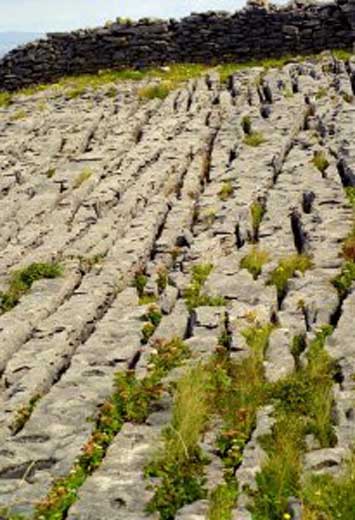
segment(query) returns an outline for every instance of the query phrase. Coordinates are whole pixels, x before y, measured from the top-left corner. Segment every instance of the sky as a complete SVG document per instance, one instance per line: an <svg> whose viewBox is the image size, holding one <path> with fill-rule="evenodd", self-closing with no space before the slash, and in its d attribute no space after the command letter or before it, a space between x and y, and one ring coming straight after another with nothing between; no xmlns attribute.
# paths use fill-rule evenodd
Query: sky
<svg viewBox="0 0 355 520"><path fill-rule="evenodd" d="M0 31L19 31L42 32L70 30L85 27L90 27L101 25L109 20L113 20L119 16L128 17L135 19L148 16L161 18L180 17L188 14L193 11L220 10L234 11L244 4L246 0L116 0L0 0Z"/></svg>

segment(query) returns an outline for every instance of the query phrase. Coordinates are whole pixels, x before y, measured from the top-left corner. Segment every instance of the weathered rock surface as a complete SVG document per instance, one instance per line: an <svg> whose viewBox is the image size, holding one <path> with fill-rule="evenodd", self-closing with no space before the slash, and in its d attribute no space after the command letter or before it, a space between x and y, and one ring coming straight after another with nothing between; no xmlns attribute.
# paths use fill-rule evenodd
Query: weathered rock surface
<svg viewBox="0 0 355 520"><path fill-rule="evenodd" d="M352 225L353 215L343 187L348 187L355 170L354 124L355 111L350 92L352 60L347 65L327 55L320 62L291 63L280 70L263 71L263 83L269 87L259 96L260 67L236 72L225 85L214 72L171 93L166 99L141 103L136 94L137 86L130 83L116 84L117 95L110 97L106 87L70 100L47 92L17 98L9 108L0 110L0 288L5 291L12 271L36 262L59 261L65 268L62 278L37 282L14 309L0 317L0 507L9 507L12 513L31 514L37 501L45 497L56 479L69 472L93 430L92 419L113 390L115 374L130 368L143 378L156 341L181 336L191 350L190 364L207 359L222 343L234 360L253 355L242 332L252 324L272 322L275 326L265 356L265 377L274 382L295 371L296 361L291 349L294 337L305 337L305 349L321 325L332 324L336 329L325 346L340 368L333 387L336 446L322 450L309 437L304 462L305 471L340 473L353 442L355 417L354 287L341 299L331 282L342 267L341 246ZM126 423L109 447L102 464L87 478L67 516L71 520L144 520L151 493L143 474L146 461L159 446L160 436L171 416L172 399L167 395L142 426ZM235 473L242 491L232 519L250 519L248 487L255 488L255 477L267 457L259 439L272 431L274 422L272 406L258 411L256 426L245 448L243 461ZM304 273L295 272L281 298L268 280L280 259L301 252L309 254L314 266ZM142 327L149 305L141 305L133 282L137 272L147 274L147 294L156 298L164 316L148 344L143 341ZM213 269L204 286L202 304L190 312L183 297L194 265L213 263ZM216 445L219 424L212 422L201 443L212 461L206 475L209 489L223 481L223 469ZM268 260L256 277L241 267L241 260L256 247L266 252ZM207 499L183 507L176 517L181 520L201 520L209 514ZM266 138L258 147L248 146L242 131L242 117L249 115L253 130ZM250 209L255 201L263 201L265 212L256 232ZM342 7L331 4L308 9L311 20L319 10L333 13L335 26ZM330 161L325 175L313 164L314 153L322 150ZM35 404L19 429L12 428L20 410L26 410L34 397ZM167 24L146 24L153 35L168 36ZM177 32L186 24L186 35L191 35L190 24L201 24L197 14L176 27ZM187 369L183 364L166 377L167 384L175 381ZM239 14L235 19L219 14L220 30L246 14ZM99 35L107 40L111 30L123 32L121 25ZM205 305L207 300L219 297L218 306ZM220 197L221 189L228 182L228 197ZM296 35L292 22L284 37ZM66 36L56 35L50 41L65 41ZM136 25L126 33L138 37ZM161 283L162 268L167 275L166 283ZM25 118L15 117L19 110L25 111ZM257 9L251 16L267 16ZM267 118L261 109L267 105Z"/></svg>

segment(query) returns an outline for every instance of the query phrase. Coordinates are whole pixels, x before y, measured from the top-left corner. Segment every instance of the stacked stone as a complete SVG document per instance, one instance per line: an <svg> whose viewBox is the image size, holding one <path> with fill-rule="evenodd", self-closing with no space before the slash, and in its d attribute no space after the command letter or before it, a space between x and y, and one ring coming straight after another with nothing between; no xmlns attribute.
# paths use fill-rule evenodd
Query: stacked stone
<svg viewBox="0 0 355 520"><path fill-rule="evenodd" d="M178 62L192 62L213 63L217 61L234 61L293 53L312 53L326 49L351 46L354 40L355 7L350 0L307 5L298 4L279 8L272 6L268 8L258 5L250 5L241 11L231 14L224 12L208 12L201 14L192 14L180 21L145 19L130 23L114 23L106 27L65 33L49 33L47 37L14 50L7 54L0 62L0 90L13 90L33 84L49 82L64 75L97 72L103 69L118 69L126 67L143 67Z"/></svg>

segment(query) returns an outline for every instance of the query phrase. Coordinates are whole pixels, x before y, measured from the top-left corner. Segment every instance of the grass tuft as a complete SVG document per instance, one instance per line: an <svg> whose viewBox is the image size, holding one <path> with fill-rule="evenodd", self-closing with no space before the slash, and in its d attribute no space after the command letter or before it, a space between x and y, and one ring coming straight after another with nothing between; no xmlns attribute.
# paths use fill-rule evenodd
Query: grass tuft
<svg viewBox="0 0 355 520"><path fill-rule="evenodd" d="M262 271L263 265L267 263L270 257L268 253L257 248L254 246L250 253L244 257L241 261L240 266L243 269L247 269L252 275L255 281L258 278Z"/></svg>
<svg viewBox="0 0 355 520"><path fill-rule="evenodd" d="M221 306L225 305L225 301L223 297L217 296L211 296L203 293L203 287L208 277L213 269L213 264L200 264L193 267L192 278L190 283L184 292L184 297L189 310L202 306Z"/></svg>
<svg viewBox="0 0 355 520"><path fill-rule="evenodd" d="M160 520L173 520L177 511L185 505L206 497L204 470L204 466L207 462L199 446L199 441L206 427L209 416L208 390L209 386L209 374L200 365L189 370L178 383L174 400L172 421L163 433L164 446L163 451L158 453L146 467L145 473L147 477L159 478L159 484L154 487L155 494L146 507L148 513L159 512Z"/></svg>
<svg viewBox="0 0 355 520"><path fill-rule="evenodd" d="M89 169L91 168L85 167L75 180L74 183L73 189L77 189L86 181L92 176L92 171Z"/></svg>
<svg viewBox="0 0 355 520"><path fill-rule="evenodd" d="M31 288L33 283L39 280L56 278L62 275L63 271L62 267L57 263L34 263L25 268L14 272L13 272L10 279L8 290L5 292L0 292L0 312L3 313L9 311L17 305L24 294L28 293Z"/></svg>
<svg viewBox="0 0 355 520"><path fill-rule="evenodd" d="M231 182L229 181L223 183L220 190L218 194L219 199L223 201L225 201L229 199L233 194L233 187Z"/></svg>
<svg viewBox="0 0 355 520"><path fill-rule="evenodd" d="M312 268L313 264L311 258L305 255L294 254L288 257L281 259L278 266L271 274L267 283L269 285L275 285L277 291L279 302L283 299L286 293L289 279L295 276L296 272L300 272L303 274L308 270Z"/></svg>
<svg viewBox="0 0 355 520"><path fill-rule="evenodd" d="M243 142L247 145L253 147L257 147L261 145L267 141L263 134L260 132L253 132L249 135L246 135Z"/></svg>
<svg viewBox="0 0 355 520"><path fill-rule="evenodd" d="M325 153L322 151L316 151L312 160L313 165L324 175L330 164L326 157Z"/></svg>

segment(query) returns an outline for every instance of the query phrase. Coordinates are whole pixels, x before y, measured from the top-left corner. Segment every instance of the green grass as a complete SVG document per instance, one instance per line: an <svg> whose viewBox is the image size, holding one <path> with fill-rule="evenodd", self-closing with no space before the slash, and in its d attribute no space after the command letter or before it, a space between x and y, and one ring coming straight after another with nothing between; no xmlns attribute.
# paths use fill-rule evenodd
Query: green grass
<svg viewBox="0 0 355 520"><path fill-rule="evenodd" d="M249 135L245 135L243 142L248 146L253 147L257 147L261 145L267 141L263 134L260 132L253 132Z"/></svg>
<svg viewBox="0 0 355 520"><path fill-rule="evenodd" d="M161 83L156 85L149 85L138 90L138 96L142 99L153 99L157 98L162 100L165 99L174 88L174 84L166 82Z"/></svg>
<svg viewBox="0 0 355 520"><path fill-rule="evenodd" d="M74 182L73 189L78 189L82 184L88 180L89 180L93 173L90 169L91 168L85 167L75 180Z"/></svg>
<svg viewBox="0 0 355 520"><path fill-rule="evenodd" d="M225 201L229 199L233 194L233 187L231 182L229 181L223 183L220 190L218 194L219 199L223 201Z"/></svg>
<svg viewBox="0 0 355 520"><path fill-rule="evenodd" d="M243 269L247 269L252 275L255 281L258 278L262 271L263 266L269 261L270 255L266 252L259 249L255 247L253 247L249 254L244 257L241 261L240 266Z"/></svg>
<svg viewBox="0 0 355 520"><path fill-rule="evenodd" d="M322 151L316 151L312 160L313 165L323 174L325 173L328 168L330 164L326 157L325 153Z"/></svg>
<svg viewBox="0 0 355 520"><path fill-rule="evenodd" d="M78 491L87 479L101 464L110 445L123 426L124 422L143 423L152 411L152 407L161 397L163 389L161 382L164 376L173 368L177 366L189 355L189 351L185 344L177 337L168 342L160 342L155 345L156 353L150 358L148 375L143 380L138 380L132 371L120 372L115 376L115 388L113 394L101 407L99 415L94 424L93 431L88 441L84 446L80 455L67 475L57 480L53 485L47 496L37 504L34 517L43 520L61 520L65 518L70 507L77 499Z"/></svg>
<svg viewBox="0 0 355 520"><path fill-rule="evenodd" d="M278 267L272 272L268 280L267 285L275 285L277 291L279 302L283 299L286 293L289 279L295 276L296 272L299 272L303 274L308 270L312 268L313 264L310 256L294 254L284 258L280 260Z"/></svg>
<svg viewBox="0 0 355 520"><path fill-rule="evenodd" d="M345 189L346 195L348 200L354 209L355 212L355 187L348 187L346 188Z"/></svg>
<svg viewBox="0 0 355 520"><path fill-rule="evenodd" d="M208 520L232 520L232 511L236 504L236 501L238 494L237 482L232 480L231 482L218 485L212 492L210 496L208 518Z"/></svg>
<svg viewBox="0 0 355 520"><path fill-rule="evenodd" d="M221 306L225 305L225 301L223 297L217 296L211 296L203 293L203 287L213 269L213 264L200 264L193 267L192 274L192 278L190 283L184 292L184 296L188 309L192 310L197 307L204 306Z"/></svg>
<svg viewBox="0 0 355 520"><path fill-rule="evenodd" d="M345 296L355 281L355 262L346 262L342 267L340 274L334 278L332 282L341 297Z"/></svg>
<svg viewBox="0 0 355 520"><path fill-rule="evenodd" d="M247 135L251 135L252 131L252 127L251 118L248 116L243 116L241 124L242 126L243 132Z"/></svg>
<svg viewBox="0 0 355 520"><path fill-rule="evenodd" d="M141 318L145 322L142 328L142 343L147 344L149 340L154 333L156 329L160 323L162 318L162 314L158 305L153 304L148 307L146 314Z"/></svg>
<svg viewBox="0 0 355 520"><path fill-rule="evenodd" d="M351 520L354 518L355 504L355 455L352 455L342 476L336 477L329 475L308 475L302 490L302 495L304 507L303 516L304 520L331 520L335 519L344 520Z"/></svg>
<svg viewBox="0 0 355 520"><path fill-rule="evenodd" d="M25 268L14 272L13 272L10 278L9 286L6 292L0 292L0 312L3 313L9 311L17 305L24 294L28 293L31 288L33 283L39 280L56 278L62 275L63 271L62 267L57 263L34 263Z"/></svg>
<svg viewBox="0 0 355 520"><path fill-rule="evenodd" d="M317 92L315 96L316 100L322 99L328 95L328 89L325 87L320 87Z"/></svg>
<svg viewBox="0 0 355 520"><path fill-rule="evenodd" d="M259 231L263 218L266 212L266 210L265 205L258 201L254 201L256 202L253 202L250 208L251 217L252 221L253 235L253 240L254 242L258 241Z"/></svg>
<svg viewBox="0 0 355 520"><path fill-rule="evenodd" d="M12 95L12 94L5 92L0 92L0 108L6 108L11 104L13 96Z"/></svg>
<svg viewBox="0 0 355 520"><path fill-rule="evenodd" d="M13 121L21 120L27 118L28 114L27 113L24 109L18 109L10 116L10 120Z"/></svg>
<svg viewBox="0 0 355 520"><path fill-rule="evenodd" d="M334 365L324 348L326 339L332 332L332 327L324 326L318 331L307 352L307 364L285 378L268 386L268 399L274 406L276 423L270 436L265 437L262 441L263 446L269 456L256 479L258 488L256 492L252 493L253 501L251 508L254 520L277 520L285 518L288 500L292 496L301 498L303 493L301 477L302 469L302 459L305 449L305 435L312 433L318 440L321 447L333 446L336 440L333 427L332 406L332 391L334 371Z"/></svg>
<svg viewBox="0 0 355 520"><path fill-rule="evenodd" d="M22 407L16 412L14 420L10 427L11 433L16 434L21 431L31 416L41 396L37 395L31 398L28 405Z"/></svg>
<svg viewBox="0 0 355 520"><path fill-rule="evenodd" d="M147 513L158 512L161 520L173 520L177 511L185 505L206 497L204 470L204 466L207 462L199 446L200 438L206 427L209 417L208 389L210 376L200 365L191 369L178 381L174 400L172 421L163 433L164 446L163 450L158 452L147 466L145 471L146 477L152 477L159 478L160 482L154 488L154 495L147 506Z"/></svg>

